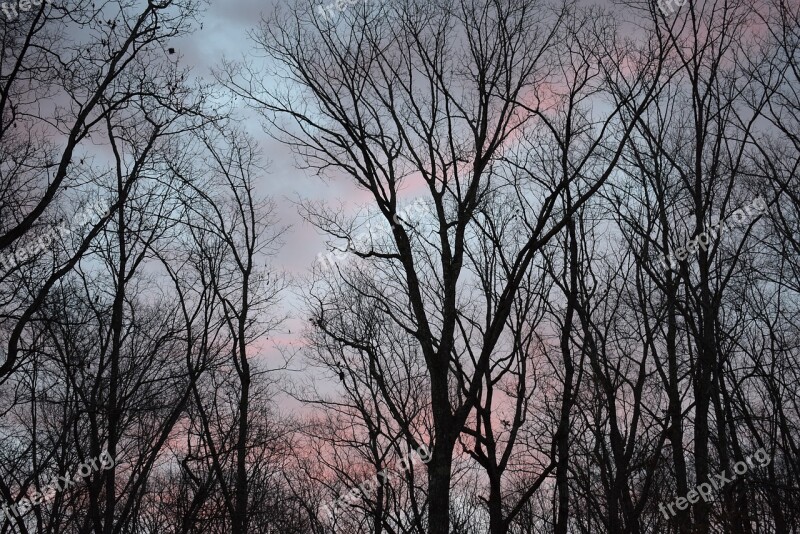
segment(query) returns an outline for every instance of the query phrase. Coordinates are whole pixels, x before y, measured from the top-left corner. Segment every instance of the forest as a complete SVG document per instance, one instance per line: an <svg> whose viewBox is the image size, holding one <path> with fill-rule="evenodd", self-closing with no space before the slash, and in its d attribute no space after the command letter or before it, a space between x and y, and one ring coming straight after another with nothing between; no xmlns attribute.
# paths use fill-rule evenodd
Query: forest
<svg viewBox="0 0 800 534"><path fill-rule="evenodd" d="M800 0L182 0L17 0L0 4L0 534L788 534L800 528Z"/></svg>

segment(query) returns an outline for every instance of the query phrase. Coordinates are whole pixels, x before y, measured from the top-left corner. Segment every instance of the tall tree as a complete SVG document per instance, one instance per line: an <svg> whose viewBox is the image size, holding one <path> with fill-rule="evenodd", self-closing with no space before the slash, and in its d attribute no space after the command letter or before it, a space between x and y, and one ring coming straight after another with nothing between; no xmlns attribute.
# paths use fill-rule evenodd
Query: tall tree
<svg viewBox="0 0 800 534"><path fill-rule="evenodd" d="M633 53L632 72L624 72L615 61L599 59L592 36L591 14L574 14L572 5L550 6L513 1L408 3L352 7L332 21L300 7L263 25L256 42L284 70L288 84L277 88L252 67L230 64L218 77L264 115L281 138L298 151L307 167L349 178L355 186L369 193L386 224L391 224L391 242L382 247L354 250L352 254L381 264L380 284L395 288L363 294L414 340L425 362L433 423L433 456L428 466L428 533L448 530L454 447L469 417L482 400L483 385L521 284L538 252L606 181L636 121L654 93L661 58L643 50ZM604 92L604 83L626 90L597 125L584 160L552 180L540 180L523 156L504 163L501 157L523 131L535 128L558 139L564 123L568 139L575 119L562 109L562 86L572 81L581 99ZM495 189L503 187L500 169L521 175L517 201L526 214L523 237L508 250L490 298L478 309L470 296L474 283L468 271L471 240L484 238L476 220ZM429 199L433 214L428 233L395 223L404 187L415 187ZM570 49L561 43L562 31L575 36L574 45L585 61L563 76L558 63L560 56L569 64ZM413 426L384 392L383 399L410 444L418 445ZM312 210L310 220L335 237L351 239L348 228L330 224L329 214ZM616 46L611 32L598 31L596 35L617 60L627 54ZM330 329L327 333L354 350L364 350L362 342ZM614 156L606 166L595 166L592 153L609 149ZM566 188L574 186L574 202L568 210L560 201ZM480 319L483 326L472 335L461 328ZM636 113L622 113L632 103Z"/></svg>

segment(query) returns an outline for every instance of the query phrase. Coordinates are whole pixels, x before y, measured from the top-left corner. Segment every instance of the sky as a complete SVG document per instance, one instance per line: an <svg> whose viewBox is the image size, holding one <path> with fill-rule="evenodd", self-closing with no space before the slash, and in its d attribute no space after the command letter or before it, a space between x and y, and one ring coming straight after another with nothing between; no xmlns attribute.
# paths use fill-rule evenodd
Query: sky
<svg viewBox="0 0 800 534"><path fill-rule="evenodd" d="M269 197L275 202L277 219L281 225L290 226L283 244L273 261L273 266L295 280L308 274L318 253L326 252L325 239L319 232L301 218L296 202L300 199L327 200L337 204L342 200L357 198L355 189L346 181L325 180L299 168L292 153L286 146L270 137L265 131L255 111L240 106L235 113L244 119L241 124L259 143L264 159L269 162L269 172L258 181L258 194ZM252 57L256 49L248 34L256 28L263 14L267 17L275 7L275 3L252 0L240 0L220 1L212 0L199 20L203 25L192 34L169 42L168 47L174 47L180 64L191 68L193 75L208 82L213 80L210 70L223 59L236 60ZM282 360L276 345L287 347L299 347L302 343L302 329L308 322L297 297L297 288L291 287L284 292L282 312L291 315L279 332L273 332L266 341L254 345L269 367L278 365ZM280 404L283 409L294 409L300 405L288 399L281 399Z"/></svg>
<svg viewBox="0 0 800 534"><path fill-rule="evenodd" d="M297 168L292 154L285 146L271 138L264 130L255 112L241 106L235 113L245 118L243 125L249 133L258 140L265 160L270 161L269 173L261 178L259 193L273 198L277 203L279 221L292 226L285 245L276 259L276 264L291 272L299 272L308 268L318 252L323 251L324 241L311 227L302 221L294 204L299 195L310 198L333 198L336 188L317 177ZM252 55L255 49L248 35L257 25L262 13L268 14L274 7L274 3L252 0L212 1L201 18L202 26L194 34L174 40L174 46L182 64L191 68L194 75L208 81L212 80L211 69L223 59L236 60Z"/></svg>
<svg viewBox="0 0 800 534"><path fill-rule="evenodd" d="M301 218L295 201L300 199L329 201L334 205L344 202L355 212L358 206L355 201L366 198L364 192L357 191L349 180L325 180L298 167L293 155L287 147L266 133L256 112L243 106L235 111L243 119L241 124L259 143L264 158L270 162L269 173L262 176L258 184L258 193L273 199L277 209L277 218L281 224L290 227L285 236L285 242L274 259L274 266L296 280L308 275L318 253L326 253L325 238ZM210 0L194 33L168 43L168 47L174 47L180 64L192 69L192 75L212 83L212 69L224 59L265 61L255 57L257 49L249 34L256 29L262 16L269 16L278 5L275 0L266 1L250 0ZM308 321L297 295L297 287L292 287L285 292L282 312L291 316L280 333L272 333L269 340L257 344L257 350L270 367L280 362L280 353L273 345L298 348L302 345L302 331ZM410 190L406 202L412 202L416 194ZM320 5L328 0L312 0Z"/></svg>

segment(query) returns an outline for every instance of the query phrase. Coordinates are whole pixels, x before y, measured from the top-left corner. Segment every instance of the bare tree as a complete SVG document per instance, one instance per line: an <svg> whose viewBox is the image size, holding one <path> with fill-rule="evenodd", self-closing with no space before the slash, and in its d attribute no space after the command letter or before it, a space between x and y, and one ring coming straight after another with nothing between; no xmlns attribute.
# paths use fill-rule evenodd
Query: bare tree
<svg viewBox="0 0 800 534"><path fill-rule="evenodd" d="M582 43L592 14L574 15L570 6L539 6L521 2L439 3L435 5L406 2L378 7L357 7L342 14L334 25L301 8L263 25L257 44L283 68L293 85L275 90L252 68L230 64L219 76L232 91L249 99L311 169L341 173L371 195L385 222L392 225L389 247L352 251L359 257L382 263L381 285L392 284L394 292L365 293L390 320L414 338L425 361L431 398L433 457L428 466L428 532L445 532L448 522L454 446L484 392L483 385L519 289L537 252L607 180L637 119L653 94L661 60L643 51L629 80L614 61L597 60L601 51L619 53L606 31L596 34L608 49L590 51L595 41ZM541 183L523 155L501 162L503 151L524 131L536 127L558 139L563 117L557 102L563 80L558 65L561 31L575 35L575 45L586 61L574 71L575 90L583 99L602 92L605 82L628 90L596 128L596 137L580 165ZM518 202L525 211L524 234L499 265L499 280L483 306L476 308L468 293L473 284L467 270L471 240L483 238L475 220L503 179L497 176L502 167L522 181ZM420 232L395 223L402 186L418 182L429 197L433 213L430 233ZM310 220L336 238L353 238L323 212L313 212ZM384 392L383 399L410 444L418 444L409 422ZM330 328L322 316L322 330L355 350L364 350L360 342ZM567 210L558 200L571 183L576 187L574 204ZM611 162L604 166L594 166L592 156L595 151L611 151ZM493 531L502 532L508 524L497 517ZM630 104L638 109L632 114L621 113ZM566 132L569 137L572 118L566 115ZM299 94L312 97L300 105ZM569 61L569 48L563 48L565 61ZM475 337L461 329L468 324Z"/></svg>
<svg viewBox="0 0 800 534"><path fill-rule="evenodd" d="M20 11L17 19L3 24L0 82L0 138L2 142L0 204L3 214L0 224L0 249L15 267L23 267L29 260L30 238L48 227L55 208L66 205L71 195L68 190L90 192L82 185L103 174L102 166L94 163L89 139L116 135L111 130L120 120L129 119L126 108L148 99L141 121L164 121L155 115L158 108L169 114L192 114L194 104L185 100L184 74L165 58L165 40L187 32L189 23L196 13L196 3L189 1L149 2L139 11L132 2L108 2L97 8L87 0L61 7L42 1L31 11ZM56 282L73 268L97 232L95 228L73 255L46 275L29 296L7 289L3 327L8 347L0 372L0 377L6 377L15 367L22 333ZM1 282L15 270L4 263Z"/></svg>
<svg viewBox="0 0 800 534"><path fill-rule="evenodd" d="M273 455L266 453L280 443L280 431L270 425L268 368L256 359L254 344L279 325L283 317L274 308L284 284L281 274L270 271L264 260L276 251L283 228L276 225L272 213L274 205L256 197L254 181L263 170L253 140L240 133L213 129L202 135L200 141L205 150L203 172L207 179L197 180L175 168L176 175L183 177L179 189L187 219L187 230L192 238L191 249L197 256L198 270L203 273L203 287L209 287L220 319L216 342L219 352L214 371L205 380L192 382L193 402L191 424L196 434L197 444L186 444L201 449L202 454L190 453L183 464L186 474L196 480L205 478L220 492L220 503L227 519L224 523L233 533L242 534L269 524L268 518L261 518L262 503L251 494L259 481L271 474L263 469Z"/></svg>

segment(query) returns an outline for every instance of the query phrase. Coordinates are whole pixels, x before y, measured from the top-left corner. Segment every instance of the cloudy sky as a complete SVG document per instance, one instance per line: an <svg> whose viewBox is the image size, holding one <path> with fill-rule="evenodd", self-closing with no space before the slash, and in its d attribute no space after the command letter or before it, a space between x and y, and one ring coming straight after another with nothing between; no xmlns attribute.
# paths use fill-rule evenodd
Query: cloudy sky
<svg viewBox="0 0 800 534"><path fill-rule="evenodd" d="M281 224L291 226L285 236L285 243L274 260L275 267L286 272L292 280L299 283L311 267L318 253L326 251L324 237L300 217L296 202L301 199L330 201L335 205L342 203L354 212L359 206L358 199L366 199L366 194L358 191L346 180L325 180L298 167L291 151L266 133L256 113L245 107L241 107L235 112L244 119L243 124L249 133L258 140L264 159L270 162L270 172L262 177L259 192L275 201ZM213 80L212 69L224 59L265 61L256 57L257 49L248 34L258 27L260 20L275 11L276 3L250 0L232 0L224 2L214 1L205 7L205 11L200 20L202 24L193 34L173 41L169 46L174 46L182 64L191 68L194 75L209 81ZM302 329L307 322L297 296L297 285L293 285L285 294L282 313L291 315L280 332L273 332L265 343L259 343L268 366L273 367L283 361L278 346L290 351L301 345ZM301 406L290 399L283 399L280 405L285 409L295 409ZM310 375L305 371L290 375L296 379L307 379Z"/></svg>

